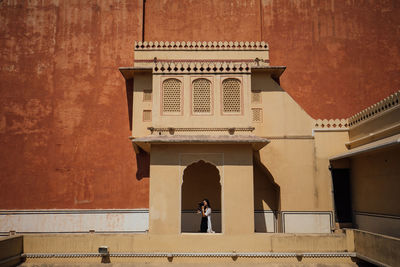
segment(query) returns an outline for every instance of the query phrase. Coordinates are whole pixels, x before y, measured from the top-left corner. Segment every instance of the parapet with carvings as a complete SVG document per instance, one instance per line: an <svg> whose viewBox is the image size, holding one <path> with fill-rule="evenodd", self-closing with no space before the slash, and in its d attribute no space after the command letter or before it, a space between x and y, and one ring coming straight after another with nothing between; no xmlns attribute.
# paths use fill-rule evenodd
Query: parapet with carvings
<svg viewBox="0 0 400 267"><path fill-rule="evenodd" d="M356 126L356 125L365 121L368 119L375 117L390 109L395 108L393 107L399 106L400 102L400 90L382 100L375 104L361 111L354 115L349 118L349 126L352 127Z"/></svg>
<svg viewBox="0 0 400 267"><path fill-rule="evenodd" d="M249 41L244 42L232 41L218 41L209 42L191 41L170 41L148 41L150 42L145 41L143 42L139 41L135 43L135 50L140 50L163 49L168 50L175 49L198 50L235 50L239 49L248 50L264 50L268 49L268 44L263 41L259 42L259 41L254 42L254 41L249 42Z"/></svg>
<svg viewBox="0 0 400 267"><path fill-rule="evenodd" d="M314 129L325 130L348 130L348 124L349 126L348 119L316 119L314 122Z"/></svg>

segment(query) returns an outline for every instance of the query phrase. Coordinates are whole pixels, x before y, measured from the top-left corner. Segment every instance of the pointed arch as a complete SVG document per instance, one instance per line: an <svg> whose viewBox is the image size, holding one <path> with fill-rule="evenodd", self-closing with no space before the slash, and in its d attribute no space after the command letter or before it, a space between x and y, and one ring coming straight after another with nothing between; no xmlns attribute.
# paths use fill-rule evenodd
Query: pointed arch
<svg viewBox="0 0 400 267"><path fill-rule="evenodd" d="M200 224L201 216L197 214L198 203L202 201L205 198L209 199L212 210L212 219L213 229L217 232L221 232L221 222L220 218L221 204L221 195L222 189L220 172L214 164L202 160L192 163L185 168L183 172L183 181L181 191L181 208L182 212L181 221L181 232L198 232L200 228Z"/></svg>

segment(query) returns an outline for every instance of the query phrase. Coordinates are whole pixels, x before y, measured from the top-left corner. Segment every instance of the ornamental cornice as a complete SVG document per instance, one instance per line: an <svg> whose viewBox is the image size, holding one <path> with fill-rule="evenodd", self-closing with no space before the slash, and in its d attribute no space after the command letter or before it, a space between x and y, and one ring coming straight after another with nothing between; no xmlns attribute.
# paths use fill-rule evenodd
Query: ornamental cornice
<svg viewBox="0 0 400 267"><path fill-rule="evenodd" d="M217 127L213 127L209 128L203 127L204 128L196 127L187 128L163 127L159 128L155 127L149 127L147 128L152 134L156 132L156 133L169 132L170 134L174 134L176 132L227 132L231 135L232 135L236 132L253 132L255 128L253 127L230 127L232 128L224 127L219 128Z"/></svg>
<svg viewBox="0 0 400 267"><path fill-rule="evenodd" d="M251 67L258 65L255 61L251 62L231 62L227 61L225 62L158 62L154 63L153 69L153 73L157 74L158 73L251 73Z"/></svg>
<svg viewBox="0 0 400 267"><path fill-rule="evenodd" d="M400 90L382 100L375 104L359 112L352 116L347 119L318 119L314 121L314 129L343 129L356 126L361 123L367 120L378 116L387 111L395 108L400 106Z"/></svg>
<svg viewBox="0 0 400 267"><path fill-rule="evenodd" d="M390 109L392 109L399 106L400 104L400 90L382 100L375 104L363 110L352 116L348 119L349 121L349 127L353 127L362 122L366 121L366 120L377 116Z"/></svg>
<svg viewBox="0 0 400 267"><path fill-rule="evenodd" d="M343 130L347 130L348 128L349 122L348 124L348 119L316 119L314 122L314 129L322 129L337 130L335 129Z"/></svg>
<svg viewBox="0 0 400 267"><path fill-rule="evenodd" d="M170 41L147 41L142 42L140 41L136 41L134 47L135 51L142 50L268 50L268 44L263 41L250 41L242 42L234 41L223 41L204 42L196 41Z"/></svg>
<svg viewBox="0 0 400 267"><path fill-rule="evenodd" d="M78 258L101 257L107 256L114 257L165 257L169 258L176 257L234 257L259 258L288 258L293 257L300 258L298 257L313 258L332 258L355 257L358 255L354 252L199 252L130 252L119 252L115 253L25 253L20 256L27 258Z"/></svg>

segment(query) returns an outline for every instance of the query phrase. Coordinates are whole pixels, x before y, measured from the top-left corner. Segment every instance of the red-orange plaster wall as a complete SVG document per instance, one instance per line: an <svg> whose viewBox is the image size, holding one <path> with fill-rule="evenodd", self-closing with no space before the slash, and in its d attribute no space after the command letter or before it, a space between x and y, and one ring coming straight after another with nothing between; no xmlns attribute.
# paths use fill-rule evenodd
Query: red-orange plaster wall
<svg viewBox="0 0 400 267"><path fill-rule="evenodd" d="M101 208L148 208L148 178L136 179L136 157L129 140L129 119L124 81L117 68L121 66L131 66L133 61L133 43L142 37L142 0L80 1L0 1L0 209ZM313 118L345 118L397 90L400 83L400 5L398 1L336 0L327 1L305 0L250 0L246 1L146 0L145 40L199 40L203 41L226 40L265 40L270 44L271 65L284 65L288 67L281 79L281 84Z"/></svg>
<svg viewBox="0 0 400 267"><path fill-rule="evenodd" d="M361 0L241 0L231 1L211 0L207 1L187 0L176 1L172 0L146 0L145 40L184 40L205 41L224 40L229 41L264 40L269 43L271 65L285 65L287 69L281 79L281 85L313 118L346 118L400 89L400 2L396 0L379 1Z"/></svg>
<svg viewBox="0 0 400 267"><path fill-rule="evenodd" d="M0 209L97 208L142 208L148 206L148 178L136 179L136 155L129 139L130 134L125 82L118 70L119 66L129 66L133 64L133 44L141 35L141 1L3 1L0 5L0 48L1 52L0 93Z"/></svg>

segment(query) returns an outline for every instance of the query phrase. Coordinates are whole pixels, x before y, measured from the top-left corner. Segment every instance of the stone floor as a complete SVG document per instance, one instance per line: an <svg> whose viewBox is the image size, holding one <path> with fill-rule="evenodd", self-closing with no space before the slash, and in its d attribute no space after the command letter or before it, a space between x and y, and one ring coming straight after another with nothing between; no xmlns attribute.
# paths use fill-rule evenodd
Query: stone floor
<svg viewBox="0 0 400 267"><path fill-rule="evenodd" d="M90 267L98 266L117 267L162 267L167 266L184 267L188 266L189 267L225 267L229 266L246 267L250 264L237 264L233 263L229 264L193 264L195 263L187 264L163 264L141 263L136 263L128 264L130 263L103 264L83 264L85 263L79 264L63 264L60 263L56 264L23 264L19 266L26 267L60 267L58 266L73 267L83 266ZM319 263L313 264L286 264L280 263L282 264L273 263L269 264L251 264L252 267L261 267L265 266L270 267L304 267L308 266L313 267L341 267L374 266L372 265L368 265L346 264L317 264Z"/></svg>

